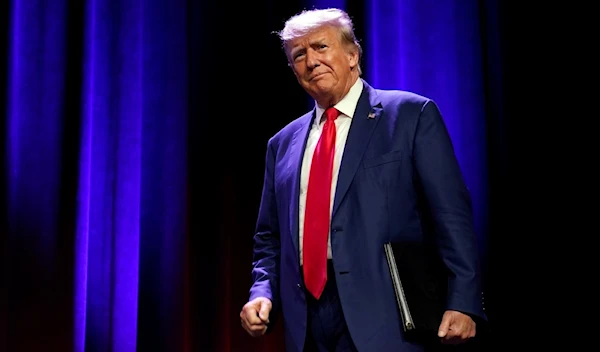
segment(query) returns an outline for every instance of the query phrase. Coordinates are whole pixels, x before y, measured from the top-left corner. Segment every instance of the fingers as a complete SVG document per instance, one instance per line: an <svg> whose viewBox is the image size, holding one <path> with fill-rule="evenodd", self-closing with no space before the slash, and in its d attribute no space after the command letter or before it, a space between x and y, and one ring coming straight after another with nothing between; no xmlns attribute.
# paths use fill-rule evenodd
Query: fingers
<svg viewBox="0 0 600 352"><path fill-rule="evenodd" d="M457 344L465 342L476 335L476 326L474 321L469 316L459 312L449 311L444 314L438 331L438 335L444 344Z"/></svg>
<svg viewBox="0 0 600 352"><path fill-rule="evenodd" d="M264 322L259 318L258 313L255 306L248 306L244 307L240 315L242 319L246 322L248 326L264 324Z"/></svg>
<svg viewBox="0 0 600 352"><path fill-rule="evenodd" d="M267 325L269 322L269 316L272 306L270 300L266 299L258 298L245 304L240 313L241 325L252 337L260 336L266 333L267 329Z"/></svg>
<svg viewBox="0 0 600 352"><path fill-rule="evenodd" d="M271 308L269 304L262 303L261 306L258 316L260 320L264 323L268 324L269 322L269 316Z"/></svg>
<svg viewBox="0 0 600 352"><path fill-rule="evenodd" d="M256 337L261 336L265 334L267 330L267 325L264 323L249 325L247 321L245 319L241 319L241 324L245 331L246 330L251 337Z"/></svg>
<svg viewBox="0 0 600 352"><path fill-rule="evenodd" d="M448 331L446 335L442 339L442 343L446 344L455 345L468 341L471 338L475 336L474 330L470 329L463 330L455 329L452 325Z"/></svg>
<svg viewBox="0 0 600 352"><path fill-rule="evenodd" d="M442 321L438 330L438 336L442 338L446 337L450 324L450 316L446 314L444 314Z"/></svg>
<svg viewBox="0 0 600 352"><path fill-rule="evenodd" d="M255 307L251 306L245 306L240 314L241 324L242 326L251 336L256 337L262 335L266 332L267 326L259 317Z"/></svg>

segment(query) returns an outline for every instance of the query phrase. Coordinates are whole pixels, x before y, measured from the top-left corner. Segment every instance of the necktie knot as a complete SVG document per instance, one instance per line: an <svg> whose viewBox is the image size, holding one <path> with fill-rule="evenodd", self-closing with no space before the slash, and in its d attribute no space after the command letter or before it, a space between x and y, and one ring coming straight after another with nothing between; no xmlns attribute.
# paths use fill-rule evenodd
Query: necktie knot
<svg viewBox="0 0 600 352"><path fill-rule="evenodd" d="M340 114L340 113L336 108L332 107L326 109L325 112L326 119L329 121L334 121Z"/></svg>

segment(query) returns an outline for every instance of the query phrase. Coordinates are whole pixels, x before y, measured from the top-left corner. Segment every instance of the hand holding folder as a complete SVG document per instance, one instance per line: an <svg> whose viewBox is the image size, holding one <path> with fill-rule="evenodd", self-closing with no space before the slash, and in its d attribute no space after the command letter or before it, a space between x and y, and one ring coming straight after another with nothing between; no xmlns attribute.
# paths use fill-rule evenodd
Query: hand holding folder
<svg viewBox="0 0 600 352"><path fill-rule="evenodd" d="M437 337L437 332L446 308L448 278L448 274L434 247L420 243L408 242L394 242L383 245L388 263L404 331L408 334L413 335Z"/></svg>

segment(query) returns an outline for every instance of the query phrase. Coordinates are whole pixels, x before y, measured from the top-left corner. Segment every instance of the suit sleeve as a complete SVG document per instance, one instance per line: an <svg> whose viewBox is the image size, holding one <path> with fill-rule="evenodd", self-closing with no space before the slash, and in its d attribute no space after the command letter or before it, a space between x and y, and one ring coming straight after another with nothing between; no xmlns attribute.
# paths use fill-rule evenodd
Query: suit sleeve
<svg viewBox="0 0 600 352"><path fill-rule="evenodd" d="M435 103L429 99L422 107L416 129L413 153L416 169L434 224L434 230L440 254L443 261L450 271L447 309L459 311L486 320L483 309L478 251L472 220L472 209L470 195L463 178L450 137L439 110Z"/></svg>
<svg viewBox="0 0 600 352"><path fill-rule="evenodd" d="M250 300L259 297L265 297L271 300L273 305L271 317L275 316L279 306L280 238L277 211L274 188L274 180L275 152L273 138L268 142L263 187L254 240L252 271L253 284L250 290Z"/></svg>

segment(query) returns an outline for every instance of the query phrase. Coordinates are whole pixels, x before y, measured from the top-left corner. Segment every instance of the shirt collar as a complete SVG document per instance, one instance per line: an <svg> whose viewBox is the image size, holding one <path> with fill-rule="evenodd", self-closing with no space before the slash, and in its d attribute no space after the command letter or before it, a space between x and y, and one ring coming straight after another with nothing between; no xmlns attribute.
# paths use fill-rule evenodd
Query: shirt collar
<svg viewBox="0 0 600 352"><path fill-rule="evenodd" d="M362 79L358 78L344 98L337 103L334 107L343 114L349 118L353 118L359 99L363 89L363 84ZM315 118L315 124L320 124L321 118L325 110L321 107L315 102L316 114L319 119Z"/></svg>

